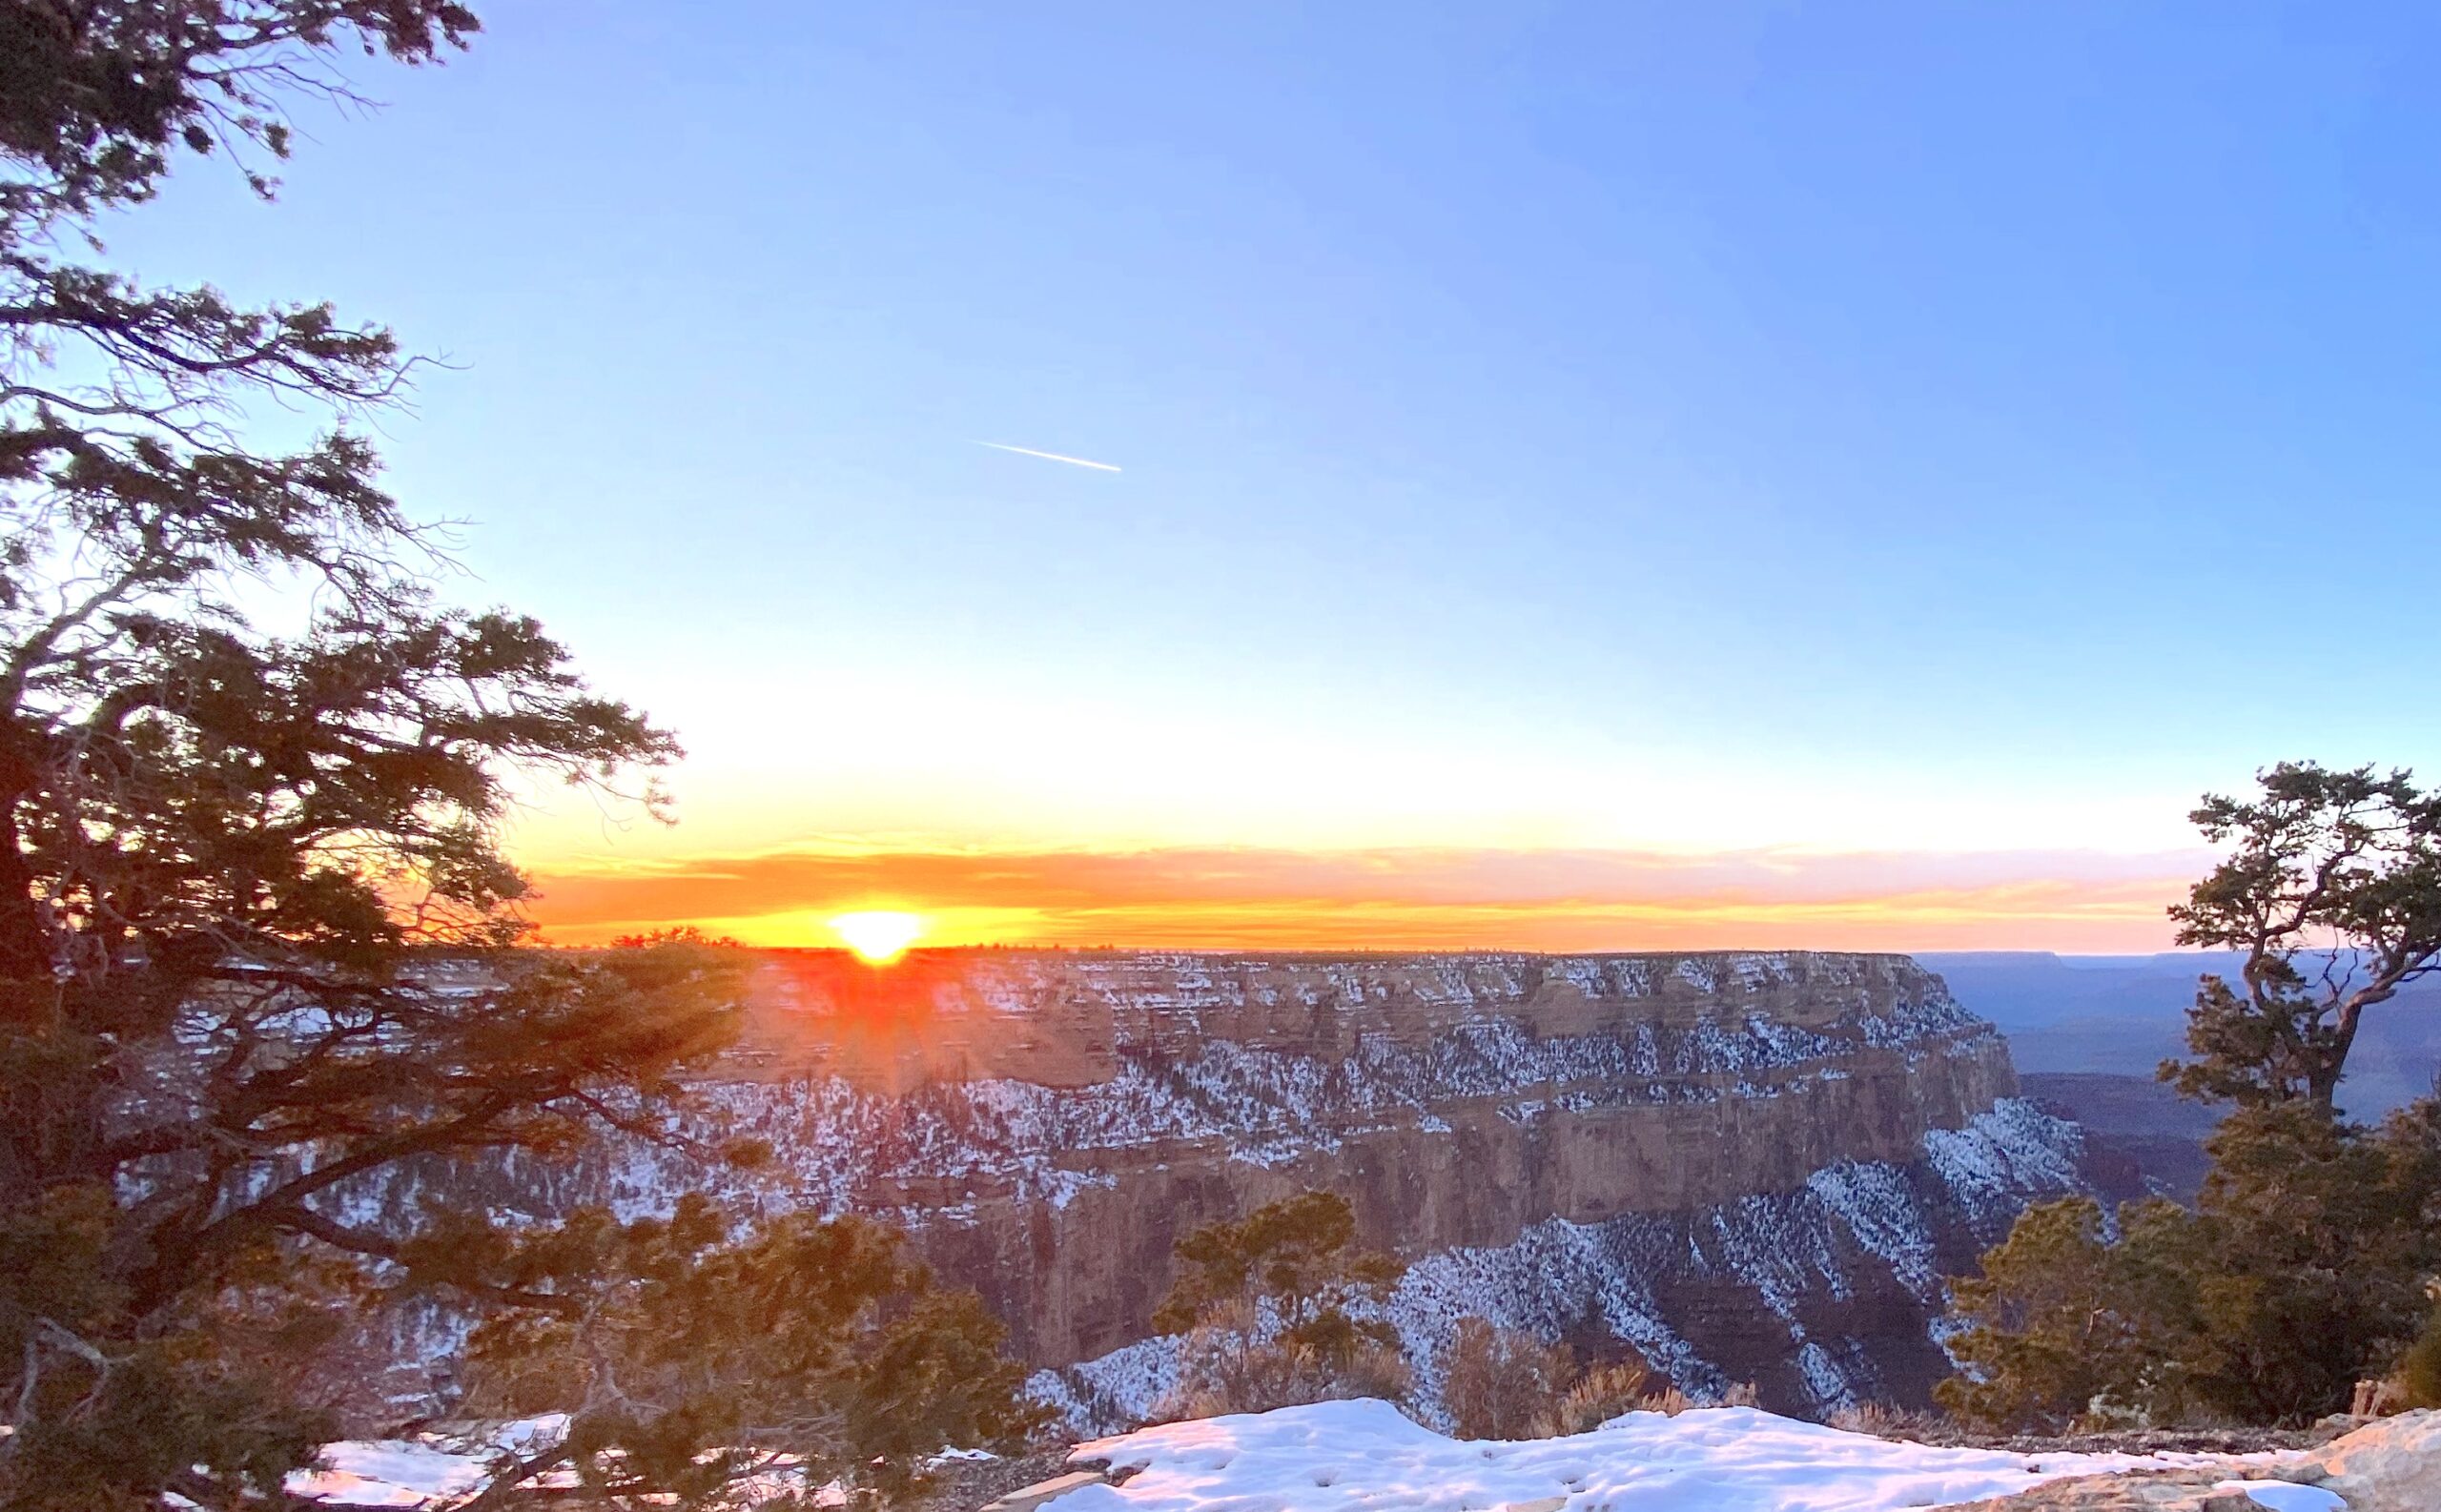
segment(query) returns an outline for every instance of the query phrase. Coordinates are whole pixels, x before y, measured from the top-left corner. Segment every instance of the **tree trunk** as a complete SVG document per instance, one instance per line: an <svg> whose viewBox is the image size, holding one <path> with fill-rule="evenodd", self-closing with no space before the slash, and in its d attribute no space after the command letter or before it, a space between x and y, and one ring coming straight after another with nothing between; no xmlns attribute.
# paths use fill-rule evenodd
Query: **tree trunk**
<svg viewBox="0 0 2441 1512"><path fill-rule="evenodd" d="M2330 1042L2313 1052L2313 1063L2309 1069L2309 1094L2318 1109L2328 1112L2334 1107L2336 1089L2344 1073L2345 1063L2357 1032L2368 998L2367 993L2359 992L2351 995L2340 1005Z"/></svg>

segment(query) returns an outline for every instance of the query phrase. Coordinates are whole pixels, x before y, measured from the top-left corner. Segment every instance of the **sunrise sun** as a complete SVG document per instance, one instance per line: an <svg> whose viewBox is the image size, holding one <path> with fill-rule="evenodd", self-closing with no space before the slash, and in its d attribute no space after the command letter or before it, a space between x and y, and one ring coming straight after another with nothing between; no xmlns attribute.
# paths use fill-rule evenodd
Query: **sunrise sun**
<svg viewBox="0 0 2441 1512"><path fill-rule="evenodd" d="M924 930L924 921L918 914L890 910L871 910L847 913L831 918L828 925L861 959L876 965L895 961Z"/></svg>

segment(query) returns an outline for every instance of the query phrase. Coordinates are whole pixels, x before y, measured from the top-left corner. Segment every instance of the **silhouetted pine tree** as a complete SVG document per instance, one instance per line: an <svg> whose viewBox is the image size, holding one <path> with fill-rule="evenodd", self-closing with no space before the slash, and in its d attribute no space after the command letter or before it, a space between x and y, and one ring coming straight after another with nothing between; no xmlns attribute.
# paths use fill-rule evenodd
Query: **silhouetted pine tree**
<svg viewBox="0 0 2441 1512"><path fill-rule="evenodd" d="M381 488L360 418L396 398L415 367L388 333L315 303L243 308L210 288L155 289L87 261L97 216L144 203L181 154L231 157L261 195L290 143L286 100L346 93L323 65L342 47L422 64L467 41L478 23L454 0L11 0L0 6L0 1503L12 1508L155 1508L168 1489L211 1507L262 1504L330 1427L309 1379L368 1288L427 1287L488 1311L494 1338L590 1338L622 1318L621 1358L660 1353L663 1375L568 1377L580 1451L626 1449L640 1474L726 1445L905 1456L907 1432L997 1432L1013 1423L995 1330L968 1302L939 1296L873 1231L800 1222L742 1236L698 1205L658 1229L619 1229L586 1214L564 1230L503 1231L468 1213L425 1235L366 1223L345 1199L401 1163L564 1150L611 1127L663 1138L679 1072L725 1043L737 998L738 952L684 939L585 955L511 951L524 882L499 848L512 772L658 801L649 778L679 747L633 708L590 692L532 619L441 606L425 588L427 537ZM879 1350L846 1377L807 1364L749 1390L685 1352L783 1338L808 1361L854 1343ZM330 416L330 429L294 452L247 446L245 406L264 399ZM261 629L246 608L289 588L307 609L285 634ZM445 991L418 980L436 954L485 964ZM813 1275L806 1257L847 1248L866 1262L841 1276Z"/></svg>

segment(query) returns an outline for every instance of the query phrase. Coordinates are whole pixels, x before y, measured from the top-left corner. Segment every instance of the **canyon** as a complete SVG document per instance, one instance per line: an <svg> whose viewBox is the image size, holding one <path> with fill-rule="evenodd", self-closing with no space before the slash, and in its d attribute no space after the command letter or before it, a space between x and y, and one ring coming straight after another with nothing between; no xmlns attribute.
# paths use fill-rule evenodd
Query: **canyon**
<svg viewBox="0 0 2441 1512"><path fill-rule="evenodd" d="M750 1029L738 1048L694 1086L684 1143L606 1142L561 1161L515 1160L479 1182L409 1168L348 1194L352 1206L394 1216L452 1179L452 1197L538 1214L598 1201L629 1215L662 1211L686 1190L711 1190L743 1208L861 1212L895 1219L946 1279L982 1292L1045 1396L1081 1431L1123 1427L1149 1412L1168 1386L1176 1357L1149 1321L1172 1277L1171 1247L1188 1231L1313 1187L1348 1196L1364 1240L1410 1266L1386 1309L1428 1400L1440 1342L1469 1313L1602 1354L1629 1345L1692 1393L1753 1381L1766 1406L1818 1416L1865 1400L1916 1403L1949 1368L1938 1333L1942 1276L1966 1270L2027 1201L2082 1188L2080 1130L2020 1097L2003 1040L1905 956L1825 953L1371 955L936 950L876 968L832 952L775 953L761 970ZM770 1156L748 1172L706 1154L743 1140Z"/></svg>

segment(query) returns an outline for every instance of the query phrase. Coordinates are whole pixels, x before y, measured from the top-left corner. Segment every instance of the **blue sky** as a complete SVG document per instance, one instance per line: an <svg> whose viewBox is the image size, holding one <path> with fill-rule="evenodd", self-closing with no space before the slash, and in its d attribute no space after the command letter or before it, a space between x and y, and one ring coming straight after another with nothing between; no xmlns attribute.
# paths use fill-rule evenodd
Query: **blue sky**
<svg viewBox="0 0 2441 1512"><path fill-rule="evenodd" d="M417 509L469 518L462 595L527 607L690 740L680 832L639 835L564 811L534 821L536 853L610 863L807 846L1419 846L2173 854L2193 795L2289 755L2440 766L2425 591L2441 479L2440 108L2426 84L2441 11L2368 6L657 6L600 1L493 8L475 51L440 72L367 71L377 115L317 115L275 210L199 172L113 237L139 269L257 295L327 295L455 361L388 430L398 487ZM975 447L978 439L1108 460L1111 475Z"/></svg>

